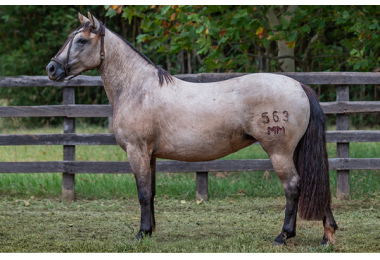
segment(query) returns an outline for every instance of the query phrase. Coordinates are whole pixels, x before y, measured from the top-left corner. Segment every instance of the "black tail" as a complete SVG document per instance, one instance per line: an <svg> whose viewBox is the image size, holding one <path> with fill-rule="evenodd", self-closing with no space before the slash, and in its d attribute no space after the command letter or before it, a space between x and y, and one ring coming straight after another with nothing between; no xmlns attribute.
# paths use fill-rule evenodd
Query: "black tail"
<svg viewBox="0 0 380 260"><path fill-rule="evenodd" d="M329 181L329 168L326 144L326 133L325 116L321 107L318 101L316 93L308 86L301 84L309 99L310 105L310 118L307 130L297 146L296 155L296 164L297 170L301 178L301 190L299 204L299 214L301 218L308 220L322 220L331 203L331 197Z"/></svg>

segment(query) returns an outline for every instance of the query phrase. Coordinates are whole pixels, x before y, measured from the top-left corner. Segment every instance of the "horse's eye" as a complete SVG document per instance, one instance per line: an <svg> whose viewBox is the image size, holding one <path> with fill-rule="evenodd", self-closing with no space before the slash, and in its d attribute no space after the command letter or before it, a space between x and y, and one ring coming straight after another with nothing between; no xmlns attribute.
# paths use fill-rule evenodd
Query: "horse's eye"
<svg viewBox="0 0 380 260"><path fill-rule="evenodd" d="M87 43L89 41L87 39L83 38L79 38L77 42L79 44L83 45Z"/></svg>

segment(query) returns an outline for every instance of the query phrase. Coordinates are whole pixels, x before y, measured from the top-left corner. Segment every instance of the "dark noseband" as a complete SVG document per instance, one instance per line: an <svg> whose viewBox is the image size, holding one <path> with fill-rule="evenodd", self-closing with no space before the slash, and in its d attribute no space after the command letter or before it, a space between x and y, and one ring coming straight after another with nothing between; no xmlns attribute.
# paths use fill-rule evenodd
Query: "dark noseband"
<svg viewBox="0 0 380 260"><path fill-rule="evenodd" d="M70 56L71 46L72 48L72 43L75 37L80 31L84 26L85 25L82 25L76 29L67 40L60 50L59 51L51 60L56 62L63 66L63 67L65 71L65 76L66 78L69 74L68 69L68 65ZM100 55L101 62L104 60L105 56L104 45L105 27L102 22L99 21L100 27L98 31L92 30L89 32L96 34L100 33L101 38ZM68 52L67 53L66 64L58 59L57 57L61 54L68 44L69 44ZM67 80L70 80L80 74L76 74Z"/></svg>

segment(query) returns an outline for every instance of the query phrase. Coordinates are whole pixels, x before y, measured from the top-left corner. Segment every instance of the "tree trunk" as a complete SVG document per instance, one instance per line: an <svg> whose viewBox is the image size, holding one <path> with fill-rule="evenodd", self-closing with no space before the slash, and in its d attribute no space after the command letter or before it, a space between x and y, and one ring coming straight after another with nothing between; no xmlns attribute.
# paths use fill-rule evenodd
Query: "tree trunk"
<svg viewBox="0 0 380 260"><path fill-rule="evenodd" d="M285 40L279 40L278 42L277 40L278 50L278 56L294 56L294 46L293 48L289 48ZM283 59L279 59L280 65L281 63L280 67L283 72L294 72L295 70L295 60L291 58L285 58ZM270 8L267 13L266 16L268 20L270 26L272 27L276 26L280 24L279 19L274 12L273 8ZM298 6L289 5L286 12L288 12L293 13L297 7ZM293 16L293 15L288 16L284 14L284 18L288 21L290 21Z"/></svg>
<svg viewBox="0 0 380 260"><path fill-rule="evenodd" d="M179 53L180 62L181 68L181 74L184 74L185 72L185 67L184 54L184 50L181 50Z"/></svg>
<svg viewBox="0 0 380 260"><path fill-rule="evenodd" d="M189 50L187 50L187 60L188 74L191 74L192 73L191 62L191 55Z"/></svg>

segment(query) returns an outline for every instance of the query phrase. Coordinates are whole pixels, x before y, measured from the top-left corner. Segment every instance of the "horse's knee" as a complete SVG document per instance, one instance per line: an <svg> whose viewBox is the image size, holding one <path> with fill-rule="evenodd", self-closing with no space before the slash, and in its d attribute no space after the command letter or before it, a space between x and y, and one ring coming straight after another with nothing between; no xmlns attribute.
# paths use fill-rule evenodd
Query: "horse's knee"
<svg viewBox="0 0 380 260"><path fill-rule="evenodd" d="M286 198L293 199L298 199L300 194L300 182L301 180L298 174L295 174L291 176L284 181L282 182L283 186L286 197Z"/></svg>

